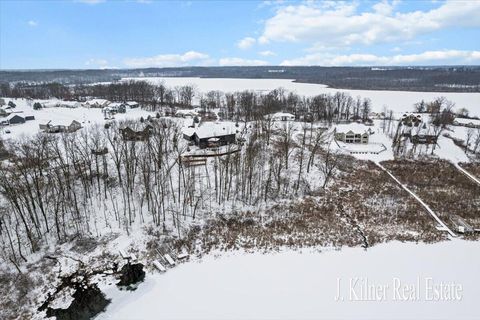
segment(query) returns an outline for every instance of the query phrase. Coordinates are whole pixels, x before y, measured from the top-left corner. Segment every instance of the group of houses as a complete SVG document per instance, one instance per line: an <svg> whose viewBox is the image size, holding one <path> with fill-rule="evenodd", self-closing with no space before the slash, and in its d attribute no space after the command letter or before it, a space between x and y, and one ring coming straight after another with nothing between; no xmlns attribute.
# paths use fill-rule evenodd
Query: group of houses
<svg viewBox="0 0 480 320"><path fill-rule="evenodd" d="M16 111L16 104L12 101L10 101L6 104L0 106L0 125L5 126L25 123L27 121L35 120L35 117L32 115L27 115L22 112L24 111Z"/></svg>
<svg viewBox="0 0 480 320"><path fill-rule="evenodd" d="M23 115L23 113L12 113L1 119L0 120L0 125L6 126L9 125L22 124L28 121L36 120L34 119L36 118L32 115Z"/></svg>
<svg viewBox="0 0 480 320"><path fill-rule="evenodd" d="M118 102L112 102L108 100L104 99L91 99L86 101L83 105L85 107L92 108L96 108L115 107L122 106L126 108L137 108L139 107L139 103L134 101Z"/></svg>

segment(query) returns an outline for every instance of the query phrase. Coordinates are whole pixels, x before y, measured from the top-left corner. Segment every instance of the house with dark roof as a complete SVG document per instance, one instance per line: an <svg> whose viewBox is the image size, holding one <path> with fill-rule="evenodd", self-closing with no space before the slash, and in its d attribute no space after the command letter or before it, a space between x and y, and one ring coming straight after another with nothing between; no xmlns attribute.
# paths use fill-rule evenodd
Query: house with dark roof
<svg viewBox="0 0 480 320"><path fill-rule="evenodd" d="M204 149L204 148L221 146L236 143L236 131L229 124L225 123L214 123L206 122L199 126L200 127L195 128L191 138L198 147ZM184 136L185 138L185 131Z"/></svg>
<svg viewBox="0 0 480 320"><path fill-rule="evenodd" d="M26 122L26 121L25 117L23 117L17 114L10 114L10 115L6 117L6 119L10 125L17 124L21 124Z"/></svg>

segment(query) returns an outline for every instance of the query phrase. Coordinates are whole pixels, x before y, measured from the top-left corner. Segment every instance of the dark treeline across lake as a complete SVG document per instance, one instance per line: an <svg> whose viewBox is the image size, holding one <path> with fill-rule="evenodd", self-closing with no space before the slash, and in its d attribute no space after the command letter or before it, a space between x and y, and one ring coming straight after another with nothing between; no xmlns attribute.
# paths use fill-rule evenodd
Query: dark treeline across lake
<svg viewBox="0 0 480 320"><path fill-rule="evenodd" d="M116 81L124 77L195 77L218 78L247 78L294 79L299 82L325 84L335 88L355 89L449 92L480 92L480 66L417 67L322 67L316 66L294 67L272 66L255 66L253 67L192 67L170 68L122 69L88 70L4 70L0 71L0 82L57 82L65 84L73 84Z"/></svg>

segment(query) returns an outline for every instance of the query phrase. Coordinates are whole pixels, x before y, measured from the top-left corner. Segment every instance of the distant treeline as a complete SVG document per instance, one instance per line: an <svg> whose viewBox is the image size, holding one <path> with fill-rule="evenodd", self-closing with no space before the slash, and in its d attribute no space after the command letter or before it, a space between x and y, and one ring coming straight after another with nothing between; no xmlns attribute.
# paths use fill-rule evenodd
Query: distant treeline
<svg viewBox="0 0 480 320"><path fill-rule="evenodd" d="M480 92L480 66L419 67L322 67L316 66L294 67L272 66L256 66L254 67L195 67L167 68L88 70L41 70L19 71L0 71L0 81L11 84L16 82L41 83L57 82L64 84L83 84L99 82L113 82L125 77L195 77L218 78L260 78L293 79L300 82L325 84L335 88L354 89L387 90L424 91L449 92Z"/></svg>

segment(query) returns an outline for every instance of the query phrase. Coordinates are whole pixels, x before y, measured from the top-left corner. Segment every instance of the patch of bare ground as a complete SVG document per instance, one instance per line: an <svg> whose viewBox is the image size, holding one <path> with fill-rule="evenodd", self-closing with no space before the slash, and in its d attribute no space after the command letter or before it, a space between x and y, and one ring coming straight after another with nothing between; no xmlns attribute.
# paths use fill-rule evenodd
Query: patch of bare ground
<svg viewBox="0 0 480 320"><path fill-rule="evenodd" d="M393 173L398 179L404 183L432 208L442 220L452 228L455 227L451 220L454 215L458 215L475 228L480 228L480 186L474 182L458 170L454 165L447 161L443 160L430 160L414 161L403 160L399 161L389 161L382 163L385 167ZM478 166L461 166L473 174L477 173Z"/></svg>
<svg viewBox="0 0 480 320"><path fill-rule="evenodd" d="M192 229L187 237L177 242L177 246L186 246L189 251L201 255L214 250L230 250L235 249L268 251L283 248L297 248L331 246L359 246L366 247L389 240L434 242L446 239L446 235L436 230L435 224L430 215L384 172L373 163L344 158L341 164L341 172L331 186L325 190L317 190L303 199L273 205L260 214L256 212L234 212L209 221L203 225Z"/></svg>
<svg viewBox="0 0 480 320"><path fill-rule="evenodd" d="M473 162L469 163L459 163L460 166L466 170L471 174L477 178L480 179L480 162Z"/></svg>
<svg viewBox="0 0 480 320"><path fill-rule="evenodd" d="M370 245L391 240L412 241L434 242L446 239L446 235L441 233L435 228L435 224L428 212L382 170L372 162L355 161L351 163L354 168L351 173L343 176L330 191L334 193L333 199L341 204L353 219L362 227Z"/></svg>

